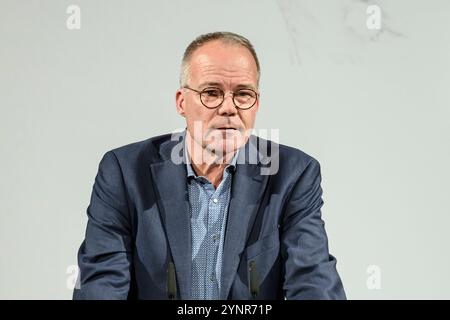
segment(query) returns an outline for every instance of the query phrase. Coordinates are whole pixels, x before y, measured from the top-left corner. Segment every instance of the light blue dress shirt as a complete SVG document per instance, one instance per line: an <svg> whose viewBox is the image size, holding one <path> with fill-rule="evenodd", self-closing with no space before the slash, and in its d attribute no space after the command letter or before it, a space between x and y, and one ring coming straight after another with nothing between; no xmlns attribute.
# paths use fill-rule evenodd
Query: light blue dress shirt
<svg viewBox="0 0 450 320"><path fill-rule="evenodd" d="M185 155L187 171L190 219L191 223L192 247L192 277L191 298L197 300L204 299L211 300L220 298L221 277L223 245L229 204L231 192L232 177L235 170L238 152L236 152L231 162L224 170L222 180L216 190L212 183L205 177L201 176L197 176L190 163L190 158L187 153L187 149L185 144Z"/></svg>

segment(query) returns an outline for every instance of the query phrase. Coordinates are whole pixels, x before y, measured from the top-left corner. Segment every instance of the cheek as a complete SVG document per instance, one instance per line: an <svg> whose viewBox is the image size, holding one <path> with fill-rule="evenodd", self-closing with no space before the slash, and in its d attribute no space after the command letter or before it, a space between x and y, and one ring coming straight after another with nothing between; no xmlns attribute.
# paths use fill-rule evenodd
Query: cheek
<svg viewBox="0 0 450 320"><path fill-rule="evenodd" d="M188 123L192 126L196 123L200 125L202 125L204 131L207 128L209 123L210 123L214 116L214 111L212 111L208 110L201 106L191 105L186 110L186 118Z"/></svg>
<svg viewBox="0 0 450 320"><path fill-rule="evenodd" d="M250 113L246 113L242 114L241 118L246 128L249 129L253 126L256 115L255 111Z"/></svg>
<svg viewBox="0 0 450 320"><path fill-rule="evenodd" d="M195 121L201 119L202 115L201 113L201 109L197 106L195 102L190 100L187 100L185 111L187 120L190 122Z"/></svg>

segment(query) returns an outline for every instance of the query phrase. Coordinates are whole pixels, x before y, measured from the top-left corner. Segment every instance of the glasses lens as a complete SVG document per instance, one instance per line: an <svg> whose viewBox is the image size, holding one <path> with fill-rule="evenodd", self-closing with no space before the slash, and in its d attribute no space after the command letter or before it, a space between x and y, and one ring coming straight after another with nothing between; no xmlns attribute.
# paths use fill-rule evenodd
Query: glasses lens
<svg viewBox="0 0 450 320"><path fill-rule="evenodd" d="M203 90L200 94L201 101L206 107L211 108L215 108L221 105L223 101L224 97L224 93L220 88L207 88ZM252 107L255 103L257 99L257 94L253 90L247 89L241 89L234 93L233 99L236 106L241 109L247 109Z"/></svg>
<svg viewBox="0 0 450 320"><path fill-rule="evenodd" d="M210 108L214 108L221 104L223 99L223 93L220 89L216 88L206 88L201 92L200 97L204 105Z"/></svg>
<svg viewBox="0 0 450 320"><path fill-rule="evenodd" d="M249 108L253 106L256 100L256 94L254 91L247 89L243 89L238 91L237 91L234 96L234 101L237 106L242 109L245 109Z"/></svg>

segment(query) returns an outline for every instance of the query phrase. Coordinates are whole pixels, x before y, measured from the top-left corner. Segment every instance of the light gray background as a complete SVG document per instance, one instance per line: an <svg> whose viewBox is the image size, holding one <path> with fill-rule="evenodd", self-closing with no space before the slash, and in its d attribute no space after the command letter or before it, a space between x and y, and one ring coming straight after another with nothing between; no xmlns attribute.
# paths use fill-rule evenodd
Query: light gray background
<svg viewBox="0 0 450 320"><path fill-rule="evenodd" d="M450 96L448 87L450 82L450 2L445 0L421 1L417 0L365 1L350 0L166 1L59 0L49 1L0 0L0 189L0 299L70 299L72 291L67 288L67 267L76 264L76 253L84 236L87 206L100 159L105 152L119 146L184 127L183 119L175 111L174 93L178 85L179 62L185 46L198 34L221 30L241 33L252 41L259 55L262 67L261 102L256 128L280 128L280 142L301 149L318 159L322 166L324 201L323 213L330 242L330 251L338 258L338 268L349 299L450 298L449 214L450 174ZM378 4L383 10L382 30L368 30L366 9L369 4ZM81 30L68 31L66 7L72 3L81 7ZM366 284L369 265L378 265L381 271L381 290L370 290Z"/></svg>

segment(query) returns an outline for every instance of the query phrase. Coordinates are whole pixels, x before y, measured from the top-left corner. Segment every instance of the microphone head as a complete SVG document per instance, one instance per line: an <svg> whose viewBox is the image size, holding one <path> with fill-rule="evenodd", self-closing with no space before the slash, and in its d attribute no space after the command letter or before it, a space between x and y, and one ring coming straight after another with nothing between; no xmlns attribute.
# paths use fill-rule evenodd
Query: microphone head
<svg viewBox="0 0 450 320"><path fill-rule="evenodd" d="M173 262L169 262L168 266L167 285L168 298L171 300L173 300L175 299L177 294L176 277L175 269L174 264Z"/></svg>
<svg viewBox="0 0 450 320"><path fill-rule="evenodd" d="M259 283L258 276L256 268L256 263L253 259L249 264L250 278L250 291L253 298L255 299L259 293Z"/></svg>

